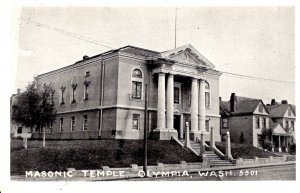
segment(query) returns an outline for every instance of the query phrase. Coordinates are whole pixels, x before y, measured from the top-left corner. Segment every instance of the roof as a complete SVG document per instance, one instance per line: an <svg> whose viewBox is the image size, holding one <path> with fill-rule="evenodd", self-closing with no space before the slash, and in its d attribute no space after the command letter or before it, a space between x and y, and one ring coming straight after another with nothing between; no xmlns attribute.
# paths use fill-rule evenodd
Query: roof
<svg viewBox="0 0 300 193"><path fill-rule="evenodd" d="M238 96L236 96L236 107L234 112L230 112L230 100L226 102L224 101L220 101L220 109L228 114L233 115L250 114L254 113L255 110L260 102L264 105L264 104L261 99L256 99L244 97Z"/></svg>
<svg viewBox="0 0 300 193"><path fill-rule="evenodd" d="M289 135L278 122L273 122L271 119L270 123L270 127L272 130L272 135L283 136L289 136Z"/></svg>
<svg viewBox="0 0 300 193"><path fill-rule="evenodd" d="M84 59L78 61L73 64L65 66L61 68L44 73L43 73L37 76L39 77L55 72L59 72L63 70L66 70L72 66L79 65L84 65L86 62L96 58L100 57L114 53L119 52L135 54L146 58L156 58L165 59L167 60L169 55L173 54L171 53L176 53L181 51L188 50L199 60L203 62L212 69L215 66L206 58L191 45L189 44L173 49L166 51L160 52L146 49L129 45L115 49L110 50L93 56L87 57Z"/></svg>
<svg viewBox="0 0 300 193"><path fill-rule="evenodd" d="M161 53L161 57L168 57L179 52L187 50L191 52L195 57L206 65L211 68L213 68L215 67L213 63L210 61L203 55L190 44L186 44L186 45L181 46L177 48L169 50L162 52Z"/></svg>
<svg viewBox="0 0 300 193"><path fill-rule="evenodd" d="M293 106L289 104L277 104L273 105L268 105L267 108L269 112L271 117L273 118L278 117L283 117L286 112L289 109L287 108L291 108L294 114L295 114L295 111L293 110ZM295 110L295 105L294 108Z"/></svg>

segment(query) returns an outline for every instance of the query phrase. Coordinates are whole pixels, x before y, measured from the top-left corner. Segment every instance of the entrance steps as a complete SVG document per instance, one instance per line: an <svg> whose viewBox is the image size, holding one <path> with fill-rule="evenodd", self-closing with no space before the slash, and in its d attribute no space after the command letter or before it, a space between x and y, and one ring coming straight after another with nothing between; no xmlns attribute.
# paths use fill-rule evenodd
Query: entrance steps
<svg viewBox="0 0 300 193"><path fill-rule="evenodd" d="M234 164L228 160L226 160L218 156L215 152L211 151L205 151L205 154L204 152L203 157L206 157L207 161L210 166L211 167L215 167L230 166L234 166ZM191 139L190 144L191 148L199 155L200 155L200 143L195 141L192 141ZM183 145L185 141L184 139L179 139L179 142Z"/></svg>

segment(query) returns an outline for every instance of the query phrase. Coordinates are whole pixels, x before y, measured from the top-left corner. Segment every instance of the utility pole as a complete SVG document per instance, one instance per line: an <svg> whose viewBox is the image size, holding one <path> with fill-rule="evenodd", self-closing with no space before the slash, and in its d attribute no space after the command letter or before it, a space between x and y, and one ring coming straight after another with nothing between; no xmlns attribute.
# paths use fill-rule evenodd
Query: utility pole
<svg viewBox="0 0 300 193"><path fill-rule="evenodd" d="M148 126L147 121L148 117L147 104L148 100L147 89L147 84L145 84L145 107L144 111L145 109L144 116L144 161L143 170L145 174L145 177L147 177L147 129L148 131L147 124Z"/></svg>

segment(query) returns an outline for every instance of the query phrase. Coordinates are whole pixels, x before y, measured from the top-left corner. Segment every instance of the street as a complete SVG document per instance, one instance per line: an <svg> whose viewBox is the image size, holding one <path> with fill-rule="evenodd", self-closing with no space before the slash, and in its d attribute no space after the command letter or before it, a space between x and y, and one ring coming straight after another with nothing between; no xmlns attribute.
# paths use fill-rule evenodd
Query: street
<svg viewBox="0 0 300 193"><path fill-rule="evenodd" d="M145 180L154 181L250 181L273 180L296 180L296 165L287 165L285 166L278 166L258 168L252 168L240 170L236 170L219 172L212 172L206 173L206 172L201 175L199 173L195 173L191 174L187 177L185 176L167 177L161 178L163 177L151 178L141 178L127 179L133 181L141 181Z"/></svg>

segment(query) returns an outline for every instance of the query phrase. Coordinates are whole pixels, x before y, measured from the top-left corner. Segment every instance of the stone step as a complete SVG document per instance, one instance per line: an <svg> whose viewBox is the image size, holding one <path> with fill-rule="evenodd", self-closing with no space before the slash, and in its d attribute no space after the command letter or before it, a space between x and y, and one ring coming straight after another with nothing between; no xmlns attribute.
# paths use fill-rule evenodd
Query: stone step
<svg viewBox="0 0 300 193"><path fill-rule="evenodd" d="M208 160L223 160L221 158L217 157L207 157Z"/></svg>

